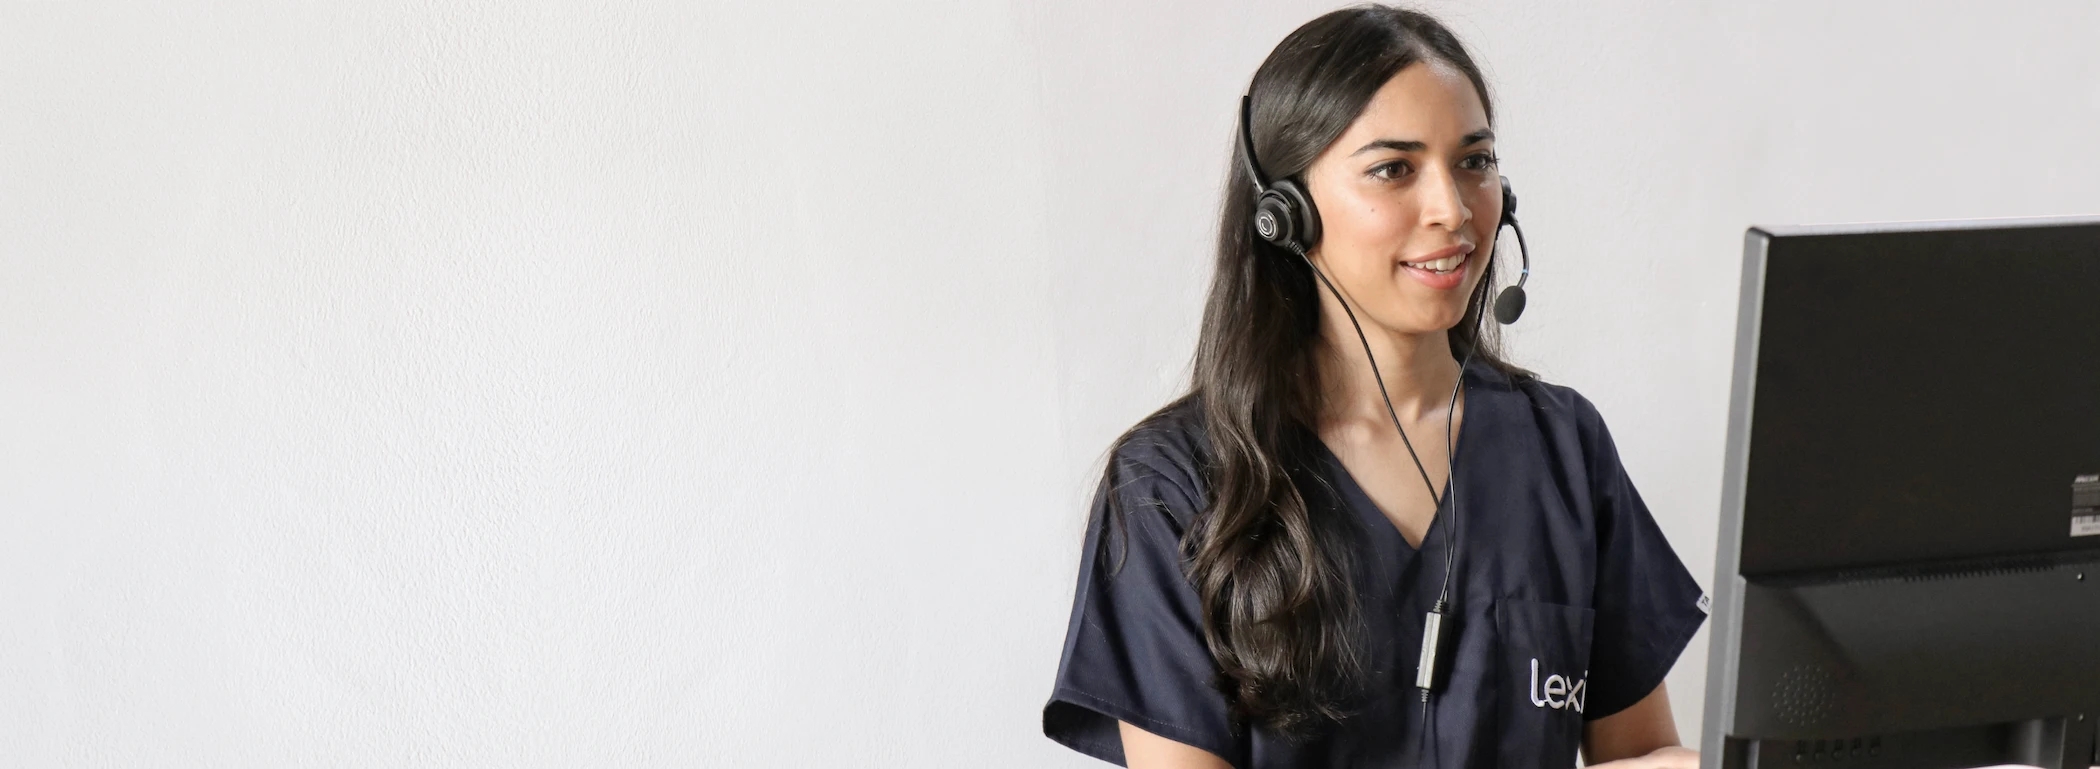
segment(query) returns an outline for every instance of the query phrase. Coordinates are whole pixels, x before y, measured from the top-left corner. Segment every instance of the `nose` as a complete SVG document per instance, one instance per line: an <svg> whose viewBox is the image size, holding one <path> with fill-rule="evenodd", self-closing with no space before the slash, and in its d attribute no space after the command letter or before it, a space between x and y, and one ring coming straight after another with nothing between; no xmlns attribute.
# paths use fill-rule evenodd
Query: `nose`
<svg viewBox="0 0 2100 769"><path fill-rule="evenodd" d="M1440 227L1455 233L1470 221L1471 214L1459 187L1459 180L1447 170L1438 172L1425 172L1421 183L1417 188L1422 193L1421 208L1423 225Z"/></svg>

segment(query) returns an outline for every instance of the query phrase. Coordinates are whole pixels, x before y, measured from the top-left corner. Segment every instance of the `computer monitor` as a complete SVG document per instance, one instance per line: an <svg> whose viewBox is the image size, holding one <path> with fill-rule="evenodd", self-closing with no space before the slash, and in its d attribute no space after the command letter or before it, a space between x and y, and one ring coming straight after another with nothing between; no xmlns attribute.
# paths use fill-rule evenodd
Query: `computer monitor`
<svg viewBox="0 0 2100 769"><path fill-rule="evenodd" d="M1702 756L1704 767L1968 767L2010 764L2080 768L2095 765L2095 723L2100 720L2100 217L1751 228L1746 236L1720 520Z"/></svg>

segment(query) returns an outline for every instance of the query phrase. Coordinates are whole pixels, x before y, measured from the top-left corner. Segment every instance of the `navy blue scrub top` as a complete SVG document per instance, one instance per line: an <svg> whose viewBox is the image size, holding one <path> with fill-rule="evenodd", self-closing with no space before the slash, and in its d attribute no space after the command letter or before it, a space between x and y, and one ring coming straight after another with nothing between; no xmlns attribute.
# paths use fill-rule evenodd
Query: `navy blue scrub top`
<svg viewBox="0 0 2100 769"><path fill-rule="evenodd" d="M1185 399L1150 419L1114 452L1094 498L1065 645L1043 724L1046 736L1087 755L1125 766L1117 720L1221 756L1239 769L1339 767L1574 767L1583 722L1620 712L1655 690L1707 615L1702 590L1673 551L1621 466L1612 439L1594 405L1571 388L1511 377L1477 360L1464 370L1465 410L1455 445L1460 526L1454 605L1444 621L1445 681L1431 708L1426 740L1415 678L1422 623L1440 588L1451 524L1448 493L1418 549L1411 547L1309 428L1321 465L1311 469L1328 489L1301 489L1309 505L1325 505L1361 525L1354 576L1373 676L1352 717L1308 740L1291 743L1259 726L1235 729L1226 697L1212 684L1218 668L1203 639L1200 600L1185 572L1179 540L1208 501L1198 458L1207 456L1199 399ZM1112 494L1127 518L1111 549L1103 521Z"/></svg>

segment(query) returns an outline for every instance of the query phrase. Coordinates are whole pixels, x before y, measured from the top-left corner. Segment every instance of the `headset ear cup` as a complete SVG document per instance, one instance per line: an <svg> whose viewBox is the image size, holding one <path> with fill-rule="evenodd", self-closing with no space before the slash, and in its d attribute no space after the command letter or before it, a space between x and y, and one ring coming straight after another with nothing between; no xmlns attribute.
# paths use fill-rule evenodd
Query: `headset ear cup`
<svg viewBox="0 0 2100 769"><path fill-rule="evenodd" d="M1506 176L1500 176L1500 181L1502 193L1502 207L1501 224L1514 224L1517 205L1517 200L1510 182Z"/></svg>
<svg viewBox="0 0 2100 769"><path fill-rule="evenodd" d="M1319 242L1321 235L1319 216L1309 196L1293 181L1285 179L1270 184L1270 193L1286 202L1292 222L1291 228L1298 246L1309 251Z"/></svg>
<svg viewBox="0 0 2100 769"><path fill-rule="evenodd" d="M1257 235L1268 242L1287 247L1293 242L1296 234L1295 217L1290 209L1289 201L1271 189L1261 193L1256 202L1254 218L1254 225Z"/></svg>

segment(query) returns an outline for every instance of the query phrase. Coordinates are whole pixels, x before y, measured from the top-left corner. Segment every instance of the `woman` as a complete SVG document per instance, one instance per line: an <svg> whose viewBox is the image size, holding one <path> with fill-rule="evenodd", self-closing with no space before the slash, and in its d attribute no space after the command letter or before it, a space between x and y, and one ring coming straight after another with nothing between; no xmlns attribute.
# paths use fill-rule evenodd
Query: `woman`
<svg viewBox="0 0 2100 769"><path fill-rule="evenodd" d="M1055 691L1043 714L1045 734L1083 753L1132 767L1574 766L1578 743L1590 765L1695 767L1697 755L1680 746L1662 679L1705 617L1702 591L1673 553L1622 468L1602 419L1586 398L1507 363L1484 316L1499 229L1513 203L1495 164L1490 97L1477 67L1450 31L1421 13L1368 5L1327 14L1292 32L1263 62L1248 89L1191 389L1117 439L1097 493Z"/></svg>

